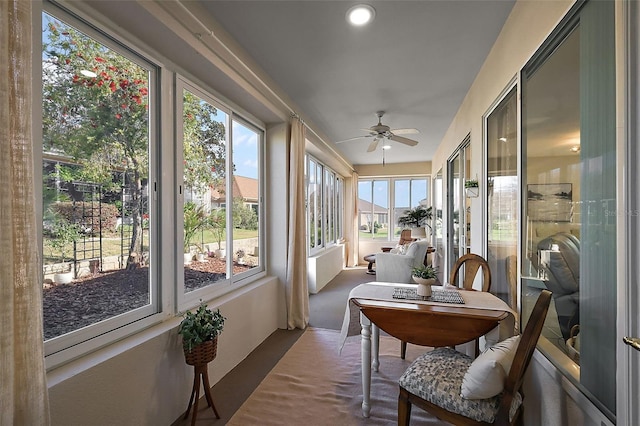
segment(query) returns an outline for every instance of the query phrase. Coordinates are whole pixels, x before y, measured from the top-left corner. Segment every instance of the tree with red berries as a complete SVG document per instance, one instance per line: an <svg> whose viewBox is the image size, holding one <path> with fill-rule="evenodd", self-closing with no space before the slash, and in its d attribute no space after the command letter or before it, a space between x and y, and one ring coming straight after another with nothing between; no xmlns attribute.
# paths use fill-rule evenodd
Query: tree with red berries
<svg viewBox="0 0 640 426"><path fill-rule="evenodd" d="M142 210L143 182L148 179L150 145L157 142L150 140L149 101L150 70L71 27L46 15L43 36L43 150L72 158L80 167L76 172L76 179L102 184L108 187L114 187L114 175L116 171L124 172L126 189L130 197L128 214L133 220L128 260L141 259L142 215L149 213ZM185 169L198 171L189 175L193 185L210 185L224 175L224 125L214 120L215 108L192 97L189 106L185 106L185 129L190 129L191 137L185 137Z"/></svg>

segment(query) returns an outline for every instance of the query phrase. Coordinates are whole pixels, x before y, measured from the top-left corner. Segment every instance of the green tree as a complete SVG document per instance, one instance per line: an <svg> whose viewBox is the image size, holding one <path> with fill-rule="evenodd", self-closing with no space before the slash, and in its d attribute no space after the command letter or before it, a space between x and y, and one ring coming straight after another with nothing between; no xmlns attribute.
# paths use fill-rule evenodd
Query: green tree
<svg viewBox="0 0 640 426"><path fill-rule="evenodd" d="M132 235L129 251L129 260L136 258L132 254L141 248L143 205L143 182L148 179L150 138L149 131L149 87L150 71L75 29L45 14L45 27L43 38L43 150L67 157L80 166L74 173L77 179L101 184L112 188L116 183L113 176L120 176L129 197L126 214L133 218ZM192 95L185 94L184 120L185 136L185 183L192 188L204 189L224 177L225 163L224 124L215 121L216 109Z"/></svg>
<svg viewBox="0 0 640 426"><path fill-rule="evenodd" d="M214 106L200 99L193 94L185 90L183 96L183 125L184 141L183 152L185 164L184 175L185 186L195 193L200 193L211 187L219 188L224 187L226 153L225 136L225 124L215 120L218 112Z"/></svg>
<svg viewBox="0 0 640 426"><path fill-rule="evenodd" d="M243 199L239 197L235 197L233 200L233 209L232 214L234 227L239 228L254 230L258 229L258 220L256 212L251 207L245 206Z"/></svg>
<svg viewBox="0 0 640 426"><path fill-rule="evenodd" d="M226 231L226 214L225 209L220 209L211 211L208 219L209 225L213 232L214 237L218 245L218 249L221 250L221 244L222 240L225 235Z"/></svg>
<svg viewBox="0 0 640 426"><path fill-rule="evenodd" d="M71 27L51 18L46 18L47 25L43 39L43 149L70 157L73 161L81 166L77 172L80 179L112 186L114 171L124 171L130 199L130 214L133 219L132 236L129 248L129 257L141 247L142 181L147 178L149 141L148 98L149 71Z"/></svg>

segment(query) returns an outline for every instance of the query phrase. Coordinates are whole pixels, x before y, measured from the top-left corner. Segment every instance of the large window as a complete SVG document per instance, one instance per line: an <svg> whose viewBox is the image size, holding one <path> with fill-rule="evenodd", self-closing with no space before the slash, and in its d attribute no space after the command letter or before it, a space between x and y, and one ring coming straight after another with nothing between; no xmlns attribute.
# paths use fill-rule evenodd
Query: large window
<svg viewBox="0 0 640 426"><path fill-rule="evenodd" d="M406 211L419 206L430 206L428 184L429 178L387 178L385 179L360 179L358 183L358 223L360 239L368 239L390 241L397 240L403 227L398 224L398 220ZM427 226L427 231L431 230Z"/></svg>
<svg viewBox="0 0 640 426"><path fill-rule="evenodd" d="M342 221L344 180L329 168L311 156L307 156L305 161L307 208L307 234L309 253L315 252L322 248L340 241L343 236L343 225Z"/></svg>
<svg viewBox="0 0 640 426"><path fill-rule="evenodd" d="M156 210L151 201L154 188L153 112L156 108L154 95L156 68L131 52L123 49L85 25L68 17L64 20L43 12L42 45L43 129L42 151L43 165L43 237L42 242L44 282L43 293L44 339L50 342L45 349L49 354L92 337L90 326L99 324L99 331L119 327L158 311L157 280L153 269L156 257L151 247L155 244Z"/></svg>
<svg viewBox="0 0 640 426"><path fill-rule="evenodd" d="M48 4L42 16L42 146L42 201L43 307L45 347L48 365L56 365L196 305L199 299L208 300L263 272L261 244L263 131L202 88L178 76L173 70L161 69L169 76L159 87L160 67L80 20ZM339 228L333 221L329 232L335 235ZM157 126L161 110L165 125ZM175 100L166 94L175 92Z"/></svg>

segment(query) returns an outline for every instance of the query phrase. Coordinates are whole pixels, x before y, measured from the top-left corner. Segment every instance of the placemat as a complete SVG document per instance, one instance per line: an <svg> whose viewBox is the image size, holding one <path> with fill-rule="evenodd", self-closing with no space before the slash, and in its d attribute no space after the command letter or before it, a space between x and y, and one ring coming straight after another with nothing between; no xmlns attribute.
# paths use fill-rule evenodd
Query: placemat
<svg viewBox="0 0 640 426"><path fill-rule="evenodd" d="M442 303L461 304L465 303L459 291L455 290L439 290L433 289L431 296L425 298L422 296L417 295L417 291L415 288L398 287L394 288L393 298L398 299L416 300L438 302Z"/></svg>

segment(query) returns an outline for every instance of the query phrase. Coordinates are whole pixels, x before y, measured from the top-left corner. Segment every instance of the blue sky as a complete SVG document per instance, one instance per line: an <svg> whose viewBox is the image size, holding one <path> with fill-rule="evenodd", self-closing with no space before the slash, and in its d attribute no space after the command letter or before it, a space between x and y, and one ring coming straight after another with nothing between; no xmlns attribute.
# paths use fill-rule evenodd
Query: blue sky
<svg viewBox="0 0 640 426"><path fill-rule="evenodd" d="M233 161L235 165L235 174L241 176L257 179L258 175L259 152L258 147L258 134L237 121L233 121L232 125L233 155Z"/></svg>

